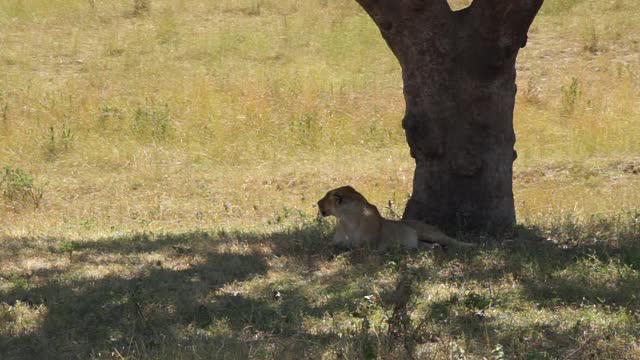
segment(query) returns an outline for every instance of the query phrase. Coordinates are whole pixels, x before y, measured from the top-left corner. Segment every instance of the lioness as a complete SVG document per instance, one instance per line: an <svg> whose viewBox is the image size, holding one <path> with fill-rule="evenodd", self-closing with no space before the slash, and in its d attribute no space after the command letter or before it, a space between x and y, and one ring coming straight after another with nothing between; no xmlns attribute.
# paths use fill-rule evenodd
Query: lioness
<svg viewBox="0 0 640 360"><path fill-rule="evenodd" d="M336 230L333 240L335 245L348 248L363 247L381 252L393 247L401 247L407 249L414 249L422 246L427 247L429 242L447 246L468 247L474 247L475 244L461 242L446 235L434 226L411 220L396 221L383 218L377 208L351 186L344 186L328 192L318 203L320 213L323 217L330 216L335 216L337 220L336 225Z"/></svg>

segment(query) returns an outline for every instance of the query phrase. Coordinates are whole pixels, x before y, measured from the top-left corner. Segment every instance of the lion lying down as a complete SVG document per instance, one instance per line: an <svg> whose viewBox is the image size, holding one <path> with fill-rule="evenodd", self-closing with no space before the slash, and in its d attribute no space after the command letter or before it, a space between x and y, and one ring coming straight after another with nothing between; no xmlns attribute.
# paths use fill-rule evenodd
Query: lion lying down
<svg viewBox="0 0 640 360"><path fill-rule="evenodd" d="M330 216L335 216L337 220L336 225L336 230L333 240L335 245L351 249L361 247L381 252L397 247L408 249L415 249L421 247L429 247L429 243L435 243L446 246L467 247L475 247L475 244L462 242L448 236L434 226L411 220L394 221L383 218L376 207L368 202L365 197L350 186L344 186L328 192L318 203L320 213L323 217Z"/></svg>

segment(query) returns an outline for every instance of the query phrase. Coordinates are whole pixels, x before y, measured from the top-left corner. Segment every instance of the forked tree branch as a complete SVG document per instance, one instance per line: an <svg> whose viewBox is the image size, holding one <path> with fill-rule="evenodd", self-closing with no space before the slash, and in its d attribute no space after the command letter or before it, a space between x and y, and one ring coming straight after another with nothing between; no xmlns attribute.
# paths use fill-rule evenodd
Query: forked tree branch
<svg viewBox="0 0 640 360"><path fill-rule="evenodd" d="M426 10L430 10L441 11L449 8L447 0L356 0L369 14L381 12L386 13L391 10L402 10L406 12L420 12Z"/></svg>
<svg viewBox="0 0 640 360"><path fill-rule="evenodd" d="M413 32L425 30L423 34L433 33L437 33L429 29L438 28L443 19L448 19L452 12L446 0L356 0L360 5L370 16L379 29L383 37L394 53L400 48L409 46L410 39L406 35L407 32Z"/></svg>
<svg viewBox="0 0 640 360"><path fill-rule="evenodd" d="M511 46L524 47L527 37L527 33L544 0L475 0L470 7L471 19L477 30L483 33L487 37L495 39L502 46Z"/></svg>
<svg viewBox="0 0 640 360"><path fill-rule="evenodd" d="M517 53L517 49L525 46L527 39L527 33L533 20L545 0L474 0L468 9L456 13L452 12L446 0L356 0L369 15L377 26L389 46L396 56L414 46L418 37L425 41L430 38L434 40L446 33L451 35L451 31L485 40L480 42L489 46L485 49L490 53L494 53L496 49L501 49L498 56L510 57Z"/></svg>
<svg viewBox="0 0 640 360"><path fill-rule="evenodd" d="M356 0L360 5L371 17L383 33L402 28L403 22L396 20L409 19L414 19L417 17L424 19L442 17L451 12L450 8L446 0ZM424 26L428 26L427 22Z"/></svg>

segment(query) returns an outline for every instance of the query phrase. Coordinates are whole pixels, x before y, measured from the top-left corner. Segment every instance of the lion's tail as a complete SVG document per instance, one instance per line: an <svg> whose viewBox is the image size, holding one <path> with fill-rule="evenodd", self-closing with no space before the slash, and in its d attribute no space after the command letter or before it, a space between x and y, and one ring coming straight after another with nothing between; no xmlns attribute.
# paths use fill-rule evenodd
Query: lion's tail
<svg viewBox="0 0 640 360"><path fill-rule="evenodd" d="M460 241L454 238L448 236L435 226L426 224L419 221L413 220L404 220L403 222L412 227L417 231L419 240L428 242L435 243L445 246L451 247L466 248L473 248L477 247L477 244L469 243Z"/></svg>

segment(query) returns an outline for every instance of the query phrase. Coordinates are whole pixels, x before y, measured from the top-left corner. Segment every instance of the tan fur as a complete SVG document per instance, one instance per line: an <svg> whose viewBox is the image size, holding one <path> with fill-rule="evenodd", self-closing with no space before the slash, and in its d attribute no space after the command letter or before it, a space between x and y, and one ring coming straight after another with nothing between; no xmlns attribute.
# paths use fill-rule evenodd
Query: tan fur
<svg viewBox="0 0 640 360"><path fill-rule="evenodd" d="M383 218L377 208L351 186L344 186L328 192L318 203L319 211L322 216L336 216L336 230L333 240L335 245L350 248L356 248L361 247L382 252L392 248L399 247L407 249L415 249L422 245L421 241L435 243L448 246L469 247L474 247L475 244L461 242L446 235L434 226L411 220L403 221L396 221Z"/></svg>

